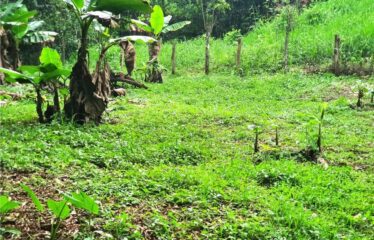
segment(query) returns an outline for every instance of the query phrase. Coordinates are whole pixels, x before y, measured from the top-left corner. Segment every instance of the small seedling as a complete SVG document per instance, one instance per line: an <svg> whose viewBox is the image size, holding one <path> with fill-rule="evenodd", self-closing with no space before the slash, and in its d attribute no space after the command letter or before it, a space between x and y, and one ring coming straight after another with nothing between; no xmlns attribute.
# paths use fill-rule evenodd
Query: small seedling
<svg viewBox="0 0 374 240"><path fill-rule="evenodd" d="M356 106L357 104L357 108L363 108L364 105L362 99L364 96L364 89L359 89L358 94L358 100Z"/></svg>
<svg viewBox="0 0 374 240"><path fill-rule="evenodd" d="M68 203L72 204L75 207L87 211L90 215L89 224L88 224L90 228L91 224L92 215L99 215L99 206L92 198L81 192L82 193L74 193L70 195L64 195L64 200L60 201L48 200L47 203L48 208L54 216L51 229L51 240L56 239L58 230L62 221L66 219L70 216L70 209ZM21 184L21 186L31 199L34 204L36 208L40 213L44 212L44 207L32 189L25 185Z"/></svg>
<svg viewBox="0 0 374 240"><path fill-rule="evenodd" d="M325 112L327 109L328 105L327 103L323 103L320 107L320 111L319 124L319 128L317 142L318 149L320 154L321 154L323 149L322 148L322 127L325 114Z"/></svg>
<svg viewBox="0 0 374 240"><path fill-rule="evenodd" d="M67 204L67 201L63 201L59 202L52 200L48 200L47 203L48 208L52 213L54 215L54 219L53 219L50 232L51 232L51 236L50 239L52 240L57 239L57 233L60 226L62 220L64 220L70 216L70 209ZM43 213L45 209L33 190L29 187L25 185L21 184L22 189L26 192L34 204L37 210L41 213Z"/></svg>
<svg viewBox="0 0 374 240"><path fill-rule="evenodd" d="M2 223L5 216L5 214L6 214L12 211L17 208L21 205L19 202L10 200L11 199L7 196L4 195L0 196L0 223Z"/></svg>
<svg viewBox="0 0 374 240"><path fill-rule="evenodd" d="M323 122L325 115L326 110L328 106L327 103L324 103L320 106L319 115L301 114L300 116L304 119L308 120L307 121L305 125L306 129L306 133L305 137L306 143L305 149L303 152L307 158L311 159L316 160L318 156L318 154L322 154L323 148ZM316 129L317 125L318 127L318 132Z"/></svg>
<svg viewBox="0 0 374 240"><path fill-rule="evenodd" d="M61 201L56 201L49 199L47 202L48 209L53 213L54 218L52 222L51 233L51 240L53 240L57 239L57 233L60 226L61 222L69 217L71 213L70 209L68 205L68 201L65 200Z"/></svg>
<svg viewBox="0 0 374 240"><path fill-rule="evenodd" d="M94 215L98 215L99 213L99 205L95 202L96 201L84 193L80 192L81 193L73 193L70 195L65 195L65 199L71 203L74 207L87 211L89 214L88 224L88 228L90 229L92 225L92 216Z"/></svg>
<svg viewBox="0 0 374 240"><path fill-rule="evenodd" d="M4 232L5 233L19 234L19 231L11 229L7 229L2 227L2 223L4 222L5 215L19 207L21 205L20 203L16 201L12 201L8 196L3 195L1 196L0 197L0 238Z"/></svg>
<svg viewBox="0 0 374 240"><path fill-rule="evenodd" d="M371 89L370 85L367 84L362 82L363 81L357 81L357 86L356 84L355 88L357 91L357 101L356 106L358 109L362 109L365 105L363 101L363 97L364 98L366 93L371 92L371 102L373 102L373 92Z"/></svg>

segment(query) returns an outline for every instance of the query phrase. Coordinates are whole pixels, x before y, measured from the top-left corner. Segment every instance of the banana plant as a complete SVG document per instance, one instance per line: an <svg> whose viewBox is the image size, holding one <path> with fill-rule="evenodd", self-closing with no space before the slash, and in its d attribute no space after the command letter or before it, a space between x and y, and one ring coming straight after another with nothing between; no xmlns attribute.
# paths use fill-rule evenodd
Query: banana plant
<svg viewBox="0 0 374 240"><path fill-rule="evenodd" d="M31 66L25 65L18 68L19 71L15 71L8 69L0 67L0 72L4 73L6 77L5 80L11 83L17 82L21 84L31 84L34 88L37 96L36 99L36 109L40 123L44 123L46 119L43 113L43 102L42 91L43 87L51 87L54 95L54 100L53 113L58 113L60 109L59 105L58 88L61 84L61 79L67 78L70 74L70 70L64 68L61 60L60 56L56 50L49 48L43 48L42 52L39 59L41 64L37 66ZM47 119L51 116L46 116Z"/></svg>
<svg viewBox="0 0 374 240"><path fill-rule="evenodd" d="M159 63L158 59L161 49L161 41L162 35L172 32L177 31L183 28L191 23L190 21L183 21L172 24L170 24L172 17L171 15L165 17L162 8L158 5L153 7L153 11L150 17L149 24L139 20L132 19L131 22L136 25L136 27L150 34L159 41L149 44L149 55L148 70L146 76L146 81L150 82L163 83L162 72L163 68Z"/></svg>
<svg viewBox="0 0 374 240"><path fill-rule="evenodd" d="M64 194L64 199L60 201L55 201L51 199L47 200L47 205L48 209L52 214L54 218L52 221L51 230L51 240L57 239L58 230L62 221L70 217L71 211L69 205L74 207L85 211L90 215L88 227L92 226L91 225L92 219L92 215L98 215L100 210L99 206L94 199L82 192L79 192L70 194ZM44 213L45 209L44 206L31 188L23 184L21 184L22 189L26 192L34 204L35 208L41 213Z"/></svg>
<svg viewBox="0 0 374 240"><path fill-rule="evenodd" d="M80 45L77 56L77 60L73 68L70 78L70 96L64 107L66 116L73 119L77 122L82 123L92 120L96 122L100 122L101 116L107 107L109 100L110 92L110 73L108 70L108 64L104 62L104 67L101 66L102 62L100 59L105 59L105 53L108 48L103 48L94 73L90 74L88 63L88 52L89 42L88 33L95 20L106 28L114 28L118 26L118 21L120 14L126 11L136 11L149 14L152 10L148 1L144 0L65 0L69 8L76 16L79 23L81 32Z"/></svg>
<svg viewBox="0 0 374 240"><path fill-rule="evenodd" d="M29 21L36 15L36 11L29 11L25 5L20 0L14 3L8 3L0 6L0 67L16 70L21 64L19 53L19 47L21 43L40 43L53 42L58 33L49 31L41 31L37 30L44 24L44 21ZM0 78L0 84L4 79L3 74Z"/></svg>

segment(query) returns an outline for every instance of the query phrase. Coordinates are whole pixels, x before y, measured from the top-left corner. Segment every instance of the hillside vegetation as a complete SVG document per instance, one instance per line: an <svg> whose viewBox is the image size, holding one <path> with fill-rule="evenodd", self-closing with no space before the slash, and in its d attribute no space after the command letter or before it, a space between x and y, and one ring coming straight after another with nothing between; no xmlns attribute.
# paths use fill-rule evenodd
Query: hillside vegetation
<svg viewBox="0 0 374 240"><path fill-rule="evenodd" d="M342 40L342 58L343 62L365 65L373 68L374 62L374 0L331 0L324 2L319 2L309 8L303 10L295 19L295 26L290 37L290 63L296 66L307 66L320 65L325 66L331 63L335 34L339 34ZM244 45L242 55L242 68L247 73L265 71L274 71L282 69L285 28L285 21L282 13L270 22L259 22L255 28L244 39ZM179 43L177 47L177 65L180 71L202 71L204 64L204 55L205 39L203 37ZM211 50L213 71L226 72L234 72L236 48L235 43L221 39L215 39L212 43ZM171 69L171 42L166 42L163 46L160 58L161 62L167 69ZM141 68L148 58L146 45L138 45L138 67ZM113 65L118 67L119 63L118 50L114 49L109 56ZM93 56L99 52L95 49L91 52Z"/></svg>

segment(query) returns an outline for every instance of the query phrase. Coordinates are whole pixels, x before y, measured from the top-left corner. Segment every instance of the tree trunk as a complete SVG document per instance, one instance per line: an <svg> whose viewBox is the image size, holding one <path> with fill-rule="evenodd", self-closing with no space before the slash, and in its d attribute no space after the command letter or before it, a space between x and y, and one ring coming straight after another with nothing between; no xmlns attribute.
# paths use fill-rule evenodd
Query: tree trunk
<svg viewBox="0 0 374 240"><path fill-rule="evenodd" d="M339 75L340 73L340 47L341 41L339 35L335 35L334 46L333 64L333 71L335 75Z"/></svg>
<svg viewBox="0 0 374 240"><path fill-rule="evenodd" d="M61 111L59 99L59 94L57 86L54 86L54 97L53 99L55 111L60 115Z"/></svg>
<svg viewBox="0 0 374 240"><path fill-rule="evenodd" d="M121 47L120 48L120 52L121 50L120 55L120 71L123 72L123 70L125 63L125 49Z"/></svg>
<svg viewBox="0 0 374 240"><path fill-rule="evenodd" d="M101 62L107 49L101 53L94 75L89 72L88 61L88 30L91 22L87 22L83 28L82 31L81 45L79 49L77 62L73 68L70 80L70 97L64 107L67 117L75 120L76 122L81 123L92 121L99 123L101 120L102 115L108 105L110 92L110 74L105 70L99 73ZM105 64L105 69L107 68L107 64Z"/></svg>
<svg viewBox="0 0 374 240"><path fill-rule="evenodd" d="M206 32L206 36L205 53L205 74L208 75L209 75L210 71L210 43L211 31L208 29Z"/></svg>
<svg viewBox="0 0 374 240"><path fill-rule="evenodd" d="M241 66L241 55L243 40L242 38L239 38L238 41L237 53L236 58L236 67L238 71L240 70Z"/></svg>
<svg viewBox="0 0 374 240"><path fill-rule="evenodd" d="M149 54L150 60L148 63L148 68L145 80L146 82L159 83L163 83L163 79L162 74L163 71L160 65L159 66L158 58L161 48L161 43L162 42L158 41L148 45L149 47Z"/></svg>
<svg viewBox="0 0 374 240"><path fill-rule="evenodd" d="M12 33L8 32L7 35L8 35L7 37L9 41L9 44L7 52L9 58L10 66L12 70L17 70L18 68L21 64L19 53L19 45L18 40L17 40L13 37Z"/></svg>
<svg viewBox="0 0 374 240"><path fill-rule="evenodd" d="M39 88L35 88L36 90L37 95L36 104L36 110L38 115L38 119L40 123L44 123L45 122L44 119L43 111L42 109L43 101L40 89Z"/></svg>
<svg viewBox="0 0 374 240"><path fill-rule="evenodd" d="M11 69L11 66L8 60L8 50L10 42L9 41L7 32L3 29L1 27L0 32L0 67ZM0 84L4 84L5 82L5 74L1 73L0 74Z"/></svg>
<svg viewBox="0 0 374 240"><path fill-rule="evenodd" d="M289 69L289 40L291 29L291 20L292 22L291 16L292 18L290 10L288 10L287 17L287 21L286 32L284 46L284 70L287 72Z"/></svg>
<svg viewBox="0 0 374 240"><path fill-rule="evenodd" d="M173 42L172 47L172 74L175 75L176 73L176 42Z"/></svg>

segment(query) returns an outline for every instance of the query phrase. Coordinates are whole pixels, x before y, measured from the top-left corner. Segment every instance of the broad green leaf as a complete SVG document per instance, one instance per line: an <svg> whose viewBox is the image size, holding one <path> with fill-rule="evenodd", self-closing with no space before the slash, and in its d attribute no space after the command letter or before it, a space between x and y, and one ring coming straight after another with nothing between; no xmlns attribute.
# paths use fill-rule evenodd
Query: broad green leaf
<svg viewBox="0 0 374 240"><path fill-rule="evenodd" d="M64 0L64 2L72 6L77 10L80 11L85 5L85 1L83 0Z"/></svg>
<svg viewBox="0 0 374 240"><path fill-rule="evenodd" d="M46 23L43 21L33 21L28 23L28 27L30 31L34 31Z"/></svg>
<svg viewBox="0 0 374 240"><path fill-rule="evenodd" d="M22 189L26 192L31 199L34 204L36 208L39 212L43 212L44 210L44 208L40 201L32 189L25 185L21 184Z"/></svg>
<svg viewBox="0 0 374 240"><path fill-rule="evenodd" d="M53 64L54 65L58 68L62 68L63 65L59 54L56 50L46 47L48 48L43 48L42 52L39 59L41 63L45 65L49 64Z"/></svg>
<svg viewBox="0 0 374 240"><path fill-rule="evenodd" d="M149 43L156 42L157 40L151 37L143 36L127 36L123 37L114 39L110 39L109 42L112 43L119 43L125 41L132 41L138 43Z"/></svg>
<svg viewBox="0 0 374 240"><path fill-rule="evenodd" d="M84 6L84 0L72 0L73 4L77 7L75 8L82 9Z"/></svg>
<svg viewBox="0 0 374 240"><path fill-rule="evenodd" d="M165 33L177 31L181 29L190 24L192 23L189 21L183 21L181 22L176 23L166 26L162 31L162 33L167 34Z"/></svg>
<svg viewBox="0 0 374 240"><path fill-rule="evenodd" d="M124 11L130 10L134 11L138 11L146 13L150 13L152 10L150 6L149 1L145 0L97 0L96 2L96 6L93 10L104 10L112 12L116 14L122 13Z"/></svg>
<svg viewBox="0 0 374 240"><path fill-rule="evenodd" d="M152 26L153 32L156 36L157 35L162 32L162 30L164 26L164 14L162 9L159 5L155 5L157 6L154 6L153 11L151 15L150 22L151 28Z"/></svg>
<svg viewBox="0 0 374 240"><path fill-rule="evenodd" d="M1 196L0 197L0 214L4 214L9 212L17 208L21 205L20 203L15 201L11 201L8 196L3 196L5 195Z"/></svg>
<svg viewBox="0 0 374 240"><path fill-rule="evenodd" d="M97 203L90 197L84 193L82 192L78 193L73 193L70 197L69 195L65 195L66 200L67 200L71 203L76 207L87 211L92 214L96 214L96 216L99 212L99 207Z"/></svg>
<svg viewBox="0 0 374 240"><path fill-rule="evenodd" d="M131 22L136 25L139 29L144 30L144 31L152 33L153 31L152 32L152 27L145 23L139 20L132 19Z"/></svg>
<svg viewBox="0 0 374 240"><path fill-rule="evenodd" d="M11 30L13 34L16 39L20 40L25 36L28 31L28 25L26 24L22 24L24 25L13 26Z"/></svg>
<svg viewBox="0 0 374 240"><path fill-rule="evenodd" d="M55 41L55 37L59 34L58 33L51 31L37 31L35 32L31 32L27 33L23 39L21 40L25 43L40 43L53 42Z"/></svg>
<svg viewBox="0 0 374 240"><path fill-rule="evenodd" d="M22 6L7 16L2 19L2 21L7 22L20 22L26 24L28 23L29 19L33 18L36 14L38 12L34 11L28 11L28 9L24 6Z"/></svg>
<svg viewBox="0 0 374 240"><path fill-rule="evenodd" d="M63 77L68 77L70 75L71 71L67 69L56 69L54 70L49 72L43 73L40 77L39 82L35 82L38 83L41 81L45 81L44 82L53 80L57 80L60 77L65 76Z"/></svg>
<svg viewBox="0 0 374 240"><path fill-rule="evenodd" d="M62 201L55 201L50 199L47 201L47 205L49 209L53 214L55 217L60 219L63 220L69 217L70 215L70 209L68 205L66 200Z"/></svg>
<svg viewBox="0 0 374 240"><path fill-rule="evenodd" d="M18 72L8 69L7 69L0 67L0 72L4 73L5 74L14 79L21 78L27 78L27 76Z"/></svg>
<svg viewBox="0 0 374 240"><path fill-rule="evenodd" d="M36 73L40 72L40 68L39 66L27 65L23 65L18 68L19 71L26 75L31 75L29 74L34 75Z"/></svg>

